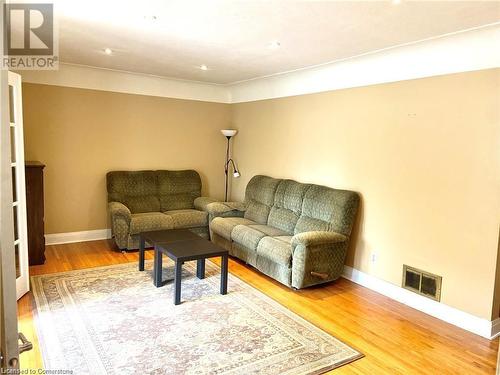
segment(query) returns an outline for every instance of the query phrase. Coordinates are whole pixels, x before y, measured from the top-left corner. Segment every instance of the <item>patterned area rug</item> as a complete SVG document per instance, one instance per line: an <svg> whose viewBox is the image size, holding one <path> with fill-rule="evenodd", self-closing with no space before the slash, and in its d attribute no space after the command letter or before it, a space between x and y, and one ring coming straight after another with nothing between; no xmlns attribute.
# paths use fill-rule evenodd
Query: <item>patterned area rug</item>
<svg viewBox="0 0 500 375"><path fill-rule="evenodd" d="M151 278L152 263L148 262L145 272L139 272L135 263L38 276L31 279L36 308L36 327L46 370L71 370L76 374L319 374L360 358L362 354L309 323L234 276L229 275L228 295L219 295L220 269L209 261L206 265L206 277L203 281L196 278L196 264L192 262L185 263L182 284L182 304L175 307L172 300L173 286L171 282L160 288L154 288ZM164 278L173 278L172 263L165 258Z"/></svg>

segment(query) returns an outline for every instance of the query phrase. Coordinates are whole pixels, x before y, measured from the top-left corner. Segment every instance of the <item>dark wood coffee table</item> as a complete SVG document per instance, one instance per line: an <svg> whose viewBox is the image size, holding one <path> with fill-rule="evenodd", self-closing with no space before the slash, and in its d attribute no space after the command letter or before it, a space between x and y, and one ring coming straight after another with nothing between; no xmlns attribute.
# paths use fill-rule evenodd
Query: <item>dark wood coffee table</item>
<svg viewBox="0 0 500 375"><path fill-rule="evenodd" d="M174 305L180 304L181 296L181 281L182 267L183 263L188 261L197 260L197 277L202 280L205 276L205 259L215 257L221 257L221 277L220 294L227 295L228 268L228 251L206 240L187 230L182 229L170 230L140 233L140 249L139 270L144 271L144 240L154 245L154 259L153 282L156 287L160 287L163 285L162 278L162 255L165 254L175 262L174 285Z"/></svg>
<svg viewBox="0 0 500 375"><path fill-rule="evenodd" d="M139 247L139 271L144 271L145 247L145 242L147 242L154 247L157 243L166 243L189 240L195 240L200 239L200 237L187 229L173 229L169 230L162 230L143 232L139 234L139 238L140 242Z"/></svg>

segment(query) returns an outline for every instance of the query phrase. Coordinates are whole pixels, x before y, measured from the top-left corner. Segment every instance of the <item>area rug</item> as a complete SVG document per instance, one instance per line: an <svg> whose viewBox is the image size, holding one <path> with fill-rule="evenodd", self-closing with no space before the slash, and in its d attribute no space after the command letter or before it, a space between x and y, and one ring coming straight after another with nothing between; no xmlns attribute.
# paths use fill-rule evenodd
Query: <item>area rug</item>
<svg viewBox="0 0 500 375"><path fill-rule="evenodd" d="M173 282L167 283L161 288L154 287L151 278L152 262L147 262L145 272L139 272L135 263L37 276L31 278L36 311L35 322L44 363L46 370L70 371L74 374L319 374L360 358L362 354L311 324L236 277L229 274L228 295L219 295L220 268L207 261L205 280L196 279L196 264L190 261L183 266L182 303L176 307L173 303ZM173 270L171 260L164 259L164 278L172 278Z"/></svg>

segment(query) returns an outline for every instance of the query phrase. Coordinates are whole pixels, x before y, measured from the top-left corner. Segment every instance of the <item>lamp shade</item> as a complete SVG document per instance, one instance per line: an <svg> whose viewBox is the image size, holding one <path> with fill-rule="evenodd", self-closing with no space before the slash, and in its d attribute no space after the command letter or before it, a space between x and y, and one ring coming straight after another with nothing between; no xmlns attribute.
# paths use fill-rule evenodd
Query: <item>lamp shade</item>
<svg viewBox="0 0 500 375"><path fill-rule="evenodd" d="M221 130L221 132L224 136L229 137L230 137L234 136L237 132L237 130L233 129L225 129Z"/></svg>

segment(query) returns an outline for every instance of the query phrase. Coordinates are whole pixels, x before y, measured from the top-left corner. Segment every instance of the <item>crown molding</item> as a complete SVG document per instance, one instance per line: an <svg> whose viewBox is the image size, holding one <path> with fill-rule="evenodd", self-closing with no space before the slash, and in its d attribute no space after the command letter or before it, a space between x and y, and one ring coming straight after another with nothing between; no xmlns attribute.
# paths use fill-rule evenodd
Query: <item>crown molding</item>
<svg viewBox="0 0 500 375"><path fill-rule="evenodd" d="M237 103L308 94L364 86L442 75L500 67L500 22L492 25L442 36L426 40L382 50L336 62L241 82L229 85L231 94L231 103Z"/></svg>
<svg viewBox="0 0 500 375"><path fill-rule="evenodd" d="M225 85L176 79L108 69L63 63L59 63L59 70L30 71L26 70L19 72L24 82L144 95L223 103L237 103L285 97L415 79L420 78L500 67L500 22L478 28L459 32L365 54L343 60L260 78Z"/></svg>
<svg viewBox="0 0 500 375"><path fill-rule="evenodd" d="M212 102L223 103L230 103L230 93L228 88L222 85L193 81L182 80L130 72L88 66L64 63L59 63L59 70L43 70L37 71L29 70L17 71L21 74L23 82L52 85L77 88L133 94Z"/></svg>

